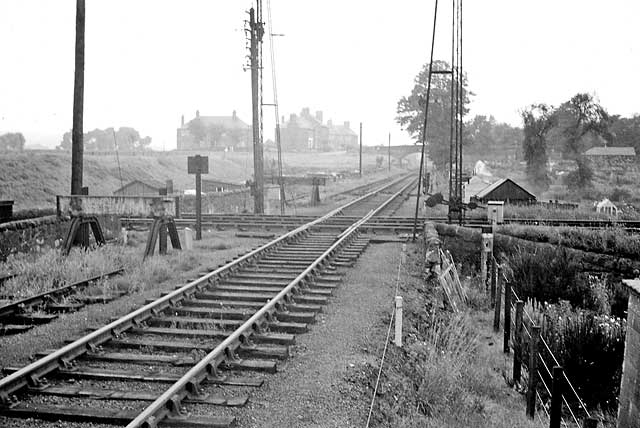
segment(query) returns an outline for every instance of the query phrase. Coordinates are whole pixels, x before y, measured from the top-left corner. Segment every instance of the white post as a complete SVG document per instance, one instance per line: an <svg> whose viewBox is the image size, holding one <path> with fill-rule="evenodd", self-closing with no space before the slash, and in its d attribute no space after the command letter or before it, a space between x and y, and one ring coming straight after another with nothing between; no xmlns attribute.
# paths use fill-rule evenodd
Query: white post
<svg viewBox="0 0 640 428"><path fill-rule="evenodd" d="M395 310L396 308L395 317L395 338L394 342L397 347L402 347L402 312L403 298L400 296L395 296Z"/></svg>
<svg viewBox="0 0 640 428"><path fill-rule="evenodd" d="M128 240L128 232L126 228L124 227L121 228L121 233L123 244L123 246L127 246Z"/></svg>
<svg viewBox="0 0 640 428"><path fill-rule="evenodd" d="M192 250L193 248L193 230L188 227L184 229L184 249L187 250Z"/></svg>

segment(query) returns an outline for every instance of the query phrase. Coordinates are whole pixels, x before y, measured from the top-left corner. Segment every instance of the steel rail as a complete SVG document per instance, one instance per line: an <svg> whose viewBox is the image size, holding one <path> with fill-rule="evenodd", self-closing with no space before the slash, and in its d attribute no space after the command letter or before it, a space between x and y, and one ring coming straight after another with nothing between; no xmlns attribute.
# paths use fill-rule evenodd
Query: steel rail
<svg viewBox="0 0 640 428"><path fill-rule="evenodd" d="M118 268L118 269L75 282L68 285L44 292L16 301L0 307L0 321L4 318L15 314L22 311L26 307L30 307L46 303L46 299L61 296L73 292L78 288L87 286L91 282L110 277L119 274L124 271L124 268Z"/></svg>
<svg viewBox="0 0 640 428"><path fill-rule="evenodd" d="M273 312L281 307L283 301L287 303L289 294L299 285L320 265L324 263L347 242L352 239L359 226L368 220L387 206L390 202L403 193L408 186L413 185L414 179L409 184L404 186L401 190L395 193L382 204L372 210L337 237L335 242L316 259L301 273L286 286L257 312L247 320L206 356L186 373L132 421L128 424L126 428L155 428L162 419L171 414L179 413L181 401L190 394L197 394L200 388L200 383L207 378L217 376L217 368L224 360L233 358L235 350L243 343L249 341L252 334L259 331L262 321L269 321L273 315Z"/></svg>
<svg viewBox="0 0 640 428"><path fill-rule="evenodd" d="M259 255L277 247L277 245L308 230L313 226L341 213L342 210L374 195L400 182L409 176L405 176L333 210L321 217L284 234L277 238L225 265L195 280L188 283L176 290L120 318L40 359L35 361L10 375L0 379L0 404L11 404L11 394L29 385L36 386L40 383L39 379L59 368L68 366L72 360L103 343L135 326L139 326L144 321L200 290L212 279L233 270L246 262L253 260Z"/></svg>

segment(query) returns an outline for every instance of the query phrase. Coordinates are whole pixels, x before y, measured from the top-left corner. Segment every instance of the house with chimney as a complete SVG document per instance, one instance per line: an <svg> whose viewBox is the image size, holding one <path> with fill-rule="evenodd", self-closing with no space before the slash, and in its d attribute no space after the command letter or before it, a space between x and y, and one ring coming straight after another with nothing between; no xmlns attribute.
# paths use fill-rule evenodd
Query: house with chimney
<svg viewBox="0 0 640 428"><path fill-rule="evenodd" d="M201 116L198 109L195 115L195 118L185 123L184 114L181 119L181 125L177 130L177 150L237 150L235 149L245 150L251 146L252 138L252 131L251 126L238 117L234 109L231 116Z"/></svg>
<svg viewBox="0 0 640 428"><path fill-rule="evenodd" d="M356 133L350 129L350 122L345 122L340 125L334 125L331 120L324 123L322 111L317 111L312 115L309 108L303 108L299 115L291 114L287 122L283 116L280 131L282 151L327 151L346 150L350 148L356 148L358 145L358 137Z"/></svg>

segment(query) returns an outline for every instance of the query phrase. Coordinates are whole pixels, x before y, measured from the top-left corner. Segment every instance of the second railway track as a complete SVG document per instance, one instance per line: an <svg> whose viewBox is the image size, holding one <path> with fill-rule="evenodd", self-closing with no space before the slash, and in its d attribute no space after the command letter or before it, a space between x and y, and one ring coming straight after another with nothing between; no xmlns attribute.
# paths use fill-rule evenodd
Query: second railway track
<svg viewBox="0 0 640 428"><path fill-rule="evenodd" d="M217 269L78 339L59 349L41 354L41 358L22 368L6 368L6 378L0 379L0 424L27 418L55 421L63 420L143 427L168 426L233 426L234 412L249 399L251 389L261 386L267 374L277 370L278 361L287 357L296 335L306 331L341 281L341 268L351 266L368 245L368 237L360 235L360 227L376 214L397 209L396 200L404 196L416 179L404 177L297 228ZM328 232L320 227L333 222L344 226ZM344 225L341 219L346 214L357 217L356 221Z"/></svg>

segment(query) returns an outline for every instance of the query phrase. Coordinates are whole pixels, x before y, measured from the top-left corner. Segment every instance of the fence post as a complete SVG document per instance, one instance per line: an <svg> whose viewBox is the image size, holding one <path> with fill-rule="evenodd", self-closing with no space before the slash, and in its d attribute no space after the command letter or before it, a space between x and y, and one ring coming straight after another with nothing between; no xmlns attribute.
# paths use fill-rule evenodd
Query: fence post
<svg viewBox="0 0 640 428"><path fill-rule="evenodd" d="M494 332L499 332L500 326L501 299L502 295L502 284L500 280L501 268L498 264L496 272L495 291L494 321Z"/></svg>
<svg viewBox="0 0 640 428"><path fill-rule="evenodd" d="M552 370L553 377L552 382L552 389L549 428L560 428L562 412L562 398L563 372L563 368L559 366L554 366Z"/></svg>
<svg viewBox="0 0 640 428"><path fill-rule="evenodd" d="M521 379L522 359L522 334L524 302L519 299L516 303L515 323L514 340L514 348L513 371L513 379L515 384L519 383Z"/></svg>
<svg viewBox="0 0 640 428"><path fill-rule="evenodd" d="M591 417L589 417L584 420L584 423L583 427L586 428L597 428L598 424L598 419Z"/></svg>
<svg viewBox="0 0 640 428"><path fill-rule="evenodd" d="M496 287L497 277L496 270L497 272L497 264L496 260L492 256L491 261L491 270L490 285L491 307L493 308L495 304Z"/></svg>
<svg viewBox="0 0 640 428"><path fill-rule="evenodd" d="M526 397L527 402L526 413L529 418L533 419L535 415L536 394L537 374L538 341L540 336L540 327L531 325L531 337L529 351L529 358L528 373L529 375L527 392Z"/></svg>
<svg viewBox="0 0 640 428"><path fill-rule="evenodd" d="M506 281L504 287L504 333L503 352L509 354L510 350L511 324L511 286L510 282Z"/></svg>
<svg viewBox="0 0 640 428"><path fill-rule="evenodd" d="M396 311L395 316L395 338L394 342L397 347L402 347L402 326L403 308L402 310L403 304L403 298L400 296L395 296L395 307Z"/></svg>

